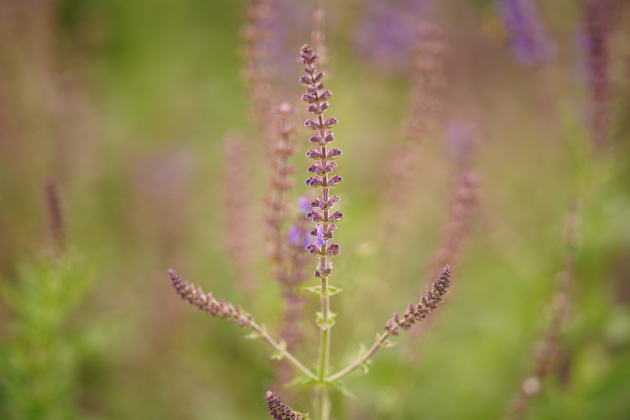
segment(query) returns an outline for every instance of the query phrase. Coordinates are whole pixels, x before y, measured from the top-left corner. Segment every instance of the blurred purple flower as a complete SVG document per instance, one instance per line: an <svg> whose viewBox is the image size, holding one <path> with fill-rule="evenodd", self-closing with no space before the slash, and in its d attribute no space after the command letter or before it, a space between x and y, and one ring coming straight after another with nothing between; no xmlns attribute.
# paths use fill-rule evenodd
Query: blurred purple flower
<svg viewBox="0 0 630 420"><path fill-rule="evenodd" d="M289 241L292 245L305 247L310 244L310 240L309 233L303 229L294 225L289 227L287 233Z"/></svg>
<svg viewBox="0 0 630 420"><path fill-rule="evenodd" d="M379 1L371 0L365 8L364 16L355 33L355 45L360 55L372 66L383 73L398 74L407 70L411 66L413 45L416 39L416 29L418 23L427 12L433 0L401 0Z"/></svg>
<svg viewBox="0 0 630 420"><path fill-rule="evenodd" d="M311 200L306 196L308 195L301 195L298 199L298 205L297 207L298 211L303 212L308 212L310 209L310 204Z"/></svg>
<svg viewBox="0 0 630 420"><path fill-rule="evenodd" d="M556 49L554 41L545 33L543 23L534 0L497 0L497 6L503 22L508 33L513 53L517 61L522 64L528 66L535 66L553 61L556 57Z"/></svg>
<svg viewBox="0 0 630 420"><path fill-rule="evenodd" d="M295 226L290 226L287 232L288 236L288 238L291 244L296 245L299 243L300 239L301 233L299 228Z"/></svg>

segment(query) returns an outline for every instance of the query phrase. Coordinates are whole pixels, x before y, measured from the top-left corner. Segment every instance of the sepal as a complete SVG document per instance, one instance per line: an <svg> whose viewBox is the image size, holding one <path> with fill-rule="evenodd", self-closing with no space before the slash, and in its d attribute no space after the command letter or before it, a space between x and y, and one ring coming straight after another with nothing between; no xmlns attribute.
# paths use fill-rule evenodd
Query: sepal
<svg viewBox="0 0 630 420"><path fill-rule="evenodd" d="M285 356L286 355L287 345L285 341L280 341L279 344L280 350L279 350L275 352L271 355L271 359L276 360L282 360Z"/></svg>
<svg viewBox="0 0 630 420"><path fill-rule="evenodd" d="M336 314L332 312L328 312L328 318L325 320L322 312L317 312L316 315L316 323L322 330L326 330L334 326L335 322Z"/></svg>
<svg viewBox="0 0 630 420"><path fill-rule="evenodd" d="M343 291L343 289L335 287L336 286L329 285L326 292L322 291L321 285L317 285L319 286L307 287L305 289L311 292L320 296L332 296L339 293L339 292Z"/></svg>

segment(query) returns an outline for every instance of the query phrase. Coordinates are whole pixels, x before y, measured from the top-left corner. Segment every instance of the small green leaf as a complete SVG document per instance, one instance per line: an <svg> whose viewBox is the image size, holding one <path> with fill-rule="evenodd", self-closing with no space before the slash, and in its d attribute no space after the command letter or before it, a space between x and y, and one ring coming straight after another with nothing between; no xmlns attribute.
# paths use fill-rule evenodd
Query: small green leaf
<svg viewBox="0 0 630 420"><path fill-rule="evenodd" d="M320 296L322 296L321 287L322 286L314 286L312 287L307 287L305 288L306 290L311 292Z"/></svg>
<svg viewBox="0 0 630 420"><path fill-rule="evenodd" d="M383 347L391 347L395 345L396 345L396 343L388 340L386 340L380 345ZM377 333L375 336L375 342L379 342L380 339L381 341L381 334Z"/></svg>
<svg viewBox="0 0 630 420"><path fill-rule="evenodd" d="M362 363L361 362L360 367L364 373L368 373L369 371L369 367L372 362L369 358ZM360 347L358 354L358 359L360 360L364 357L367 352L365 345L361 344Z"/></svg>
<svg viewBox="0 0 630 420"><path fill-rule="evenodd" d="M285 341L281 341L279 344L280 349L271 355L271 359L276 360L280 360L284 358L286 353L287 345Z"/></svg>
<svg viewBox="0 0 630 420"><path fill-rule="evenodd" d="M320 312L316 312L316 324L323 330L325 330L331 328L335 323L336 313L330 312L328 314L328 318L324 320L323 314Z"/></svg>
<svg viewBox="0 0 630 420"><path fill-rule="evenodd" d="M260 333L256 331L253 331L243 337L246 339L257 339L261 337L261 335Z"/></svg>
<svg viewBox="0 0 630 420"><path fill-rule="evenodd" d="M305 288L306 290L311 292L320 296L331 296L335 295L343 290L343 289L330 285L328 285L326 292L322 292L322 288L321 285L317 285L319 286L307 287Z"/></svg>
<svg viewBox="0 0 630 420"><path fill-rule="evenodd" d="M312 378L304 376L305 375L300 375L284 385L285 387L290 388L305 388L305 387L309 388L316 382ZM314 374L317 372L313 372Z"/></svg>
<svg viewBox="0 0 630 420"><path fill-rule="evenodd" d="M247 339L257 339L262 337L265 332L266 334L266 328L264 324L260 325L260 332L254 330L243 338Z"/></svg>
<svg viewBox="0 0 630 420"><path fill-rule="evenodd" d="M346 397L354 399L358 398L345 386L344 382L339 381L337 381L333 383L330 383L330 385L339 391Z"/></svg>
<svg viewBox="0 0 630 420"><path fill-rule="evenodd" d="M386 340L380 345L385 348L392 347L396 345L397 345L397 343L389 340Z"/></svg>
<svg viewBox="0 0 630 420"><path fill-rule="evenodd" d="M335 287L336 286L329 285L327 290L326 295L331 296L332 296L342 291L343 289Z"/></svg>

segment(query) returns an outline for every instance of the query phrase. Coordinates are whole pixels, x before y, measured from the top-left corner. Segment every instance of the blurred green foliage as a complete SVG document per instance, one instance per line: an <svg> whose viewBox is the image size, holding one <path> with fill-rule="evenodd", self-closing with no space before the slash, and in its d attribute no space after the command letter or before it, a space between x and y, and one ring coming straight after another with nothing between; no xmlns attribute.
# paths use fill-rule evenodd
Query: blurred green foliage
<svg viewBox="0 0 630 420"><path fill-rule="evenodd" d="M19 266L15 287L10 287L6 281L0 282L3 301L9 305L15 315L8 341L2 344L0 356L0 369L3 373L0 383L3 418L20 419L76 419L75 396L79 382L79 367L84 359L88 344L86 326L68 325L71 312L80 302L90 284L91 274L85 265L75 256L68 255L53 259L46 258L36 263L24 264Z"/></svg>
<svg viewBox="0 0 630 420"><path fill-rule="evenodd" d="M258 284L248 293L238 290L222 239L224 228L223 138L229 133L239 131L249 140L245 158L251 171L252 219L262 221L267 163L249 110L238 51L243 4L234 1L14 0L0 3L0 266L3 297L0 307L1 371L0 417L10 419L265 419L263 395L275 378L265 343L244 341L242 330L197 312L174 296L165 271L172 267L208 290L242 304L273 330L282 304L264 259L260 225L256 230ZM345 381L357 399L334 395L335 419L499 419L530 366L533 347L543 328L565 246L562 237L568 199L577 197L581 204L572 314L564 336L570 369L562 380L551 378L530 412L532 419L626 419L630 410L630 217L628 134L630 84L625 69L630 43L622 31L615 35L613 64L615 117L610 151L592 155L583 111L588 100L575 41L580 15L576 2L562 0L541 9L560 48L559 61L546 69L522 69L512 61L490 2L439 2L435 16L449 34L449 118L474 120L481 128L477 167L483 178L483 196L464 258L454 274L454 288L437 321L412 347L421 362L413 367L405 363L409 338L399 337L398 346L378 352L367 376L357 372ZM385 262L380 233L385 163L397 141L408 88L406 77L381 75L361 61L351 41L361 1L329 3L328 39L332 114L341 121L335 133L344 155L338 163L345 182L338 190L346 216L337 233L344 254L336 260L335 285L345 289L331 303L338 316L332 339L333 363L337 368L354 359L361 343L368 345L394 310L402 312L424 287L424 271L436 246L449 203L452 168L443 139L429 140L423 150L421 177L410 194L413 209L390 262ZM40 260L45 217L41 191L46 175L53 172L62 180L70 236L83 259ZM317 332L313 319L307 326L308 341L300 356L315 361ZM298 411L309 411L309 396L296 389L290 403ZM309 301L309 313L315 314L316 302ZM297 47L308 40L290 39ZM629 22L626 9L619 21Z"/></svg>

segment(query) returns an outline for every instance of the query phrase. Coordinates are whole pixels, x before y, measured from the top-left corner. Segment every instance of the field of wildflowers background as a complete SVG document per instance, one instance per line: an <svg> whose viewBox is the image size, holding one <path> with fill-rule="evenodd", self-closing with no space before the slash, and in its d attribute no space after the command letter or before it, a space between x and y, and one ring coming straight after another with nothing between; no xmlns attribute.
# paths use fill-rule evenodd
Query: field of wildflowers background
<svg viewBox="0 0 630 420"><path fill-rule="evenodd" d="M342 251L334 260L332 283L344 291L330 298L337 322L331 332L331 374L356 360L361 345L369 348L395 310L401 313L424 292L443 264L451 264L453 286L433 318L392 340L398 345L375 353L367 375L358 370L343 379L352 397L332 389L332 419L630 419L630 5L624 0L538 1L324 0L323 37L312 36L314 2L299 0L240 1L6 0L0 1L0 419L266 419L265 392L271 389L296 410L313 414L309 389L281 387L282 367L261 340L244 340L245 330L197 311L175 295L166 270L173 269L208 292L242 305L275 334L286 322L285 301L273 270L274 250L269 251L269 181L279 170L265 138L278 136L276 108L282 100L295 107L292 164L295 186L287 192L290 225L298 214L298 197L306 192L309 140L298 55L303 44L325 45L324 83L333 93L330 114L337 118L334 146L344 150L335 170L344 180L335 190L344 218L334 236ZM312 274L318 258L306 255L307 279L297 288L306 316L295 325L296 352L309 366L318 359L317 296L303 289L320 283ZM553 337L554 363L543 376L533 372L551 326L560 329ZM267 65L274 70L270 86L261 85L268 69L256 63L260 33L267 37ZM250 11L257 3L272 4L274 11L260 29ZM536 394L527 408L510 411L519 393ZM433 78L420 90L414 77L428 69ZM435 26L416 42L420 21ZM550 314L559 305L568 312L558 323Z"/></svg>

